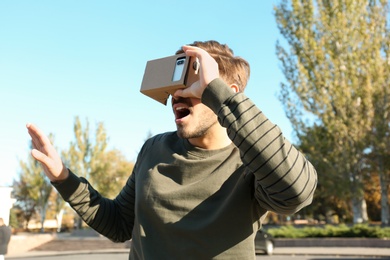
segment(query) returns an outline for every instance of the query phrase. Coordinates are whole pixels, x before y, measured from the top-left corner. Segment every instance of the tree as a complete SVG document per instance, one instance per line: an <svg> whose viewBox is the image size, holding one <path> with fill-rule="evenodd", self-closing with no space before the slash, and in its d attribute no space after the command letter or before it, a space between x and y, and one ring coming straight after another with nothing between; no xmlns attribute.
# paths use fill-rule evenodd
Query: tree
<svg viewBox="0 0 390 260"><path fill-rule="evenodd" d="M374 102L380 98L385 98L378 88L383 89L388 80L385 75L378 72L378 65L381 72L388 71L387 66L379 65L388 62L387 56L388 34L386 26L387 1L349 0L329 0L325 1L297 0L283 1L275 9L275 15L279 29L290 48L290 53L281 44L277 42L277 54L282 64L283 72L287 80L287 84L282 84L281 101L299 139L303 140L318 127L325 131L327 140L319 139L315 146L327 141L328 157L322 159L332 162L334 177L339 176L349 184L345 196L351 200L354 223L367 221L363 185L363 171L365 159L373 132L375 132L378 112Z"/></svg>
<svg viewBox="0 0 390 260"><path fill-rule="evenodd" d="M110 198L114 198L125 184L129 176L132 172L133 168L133 163L128 162L123 155L119 150L114 149L106 152L97 156L91 167L91 184L104 196Z"/></svg>
<svg viewBox="0 0 390 260"><path fill-rule="evenodd" d="M17 208L18 214L17 213L18 219L23 219L24 227L24 229L27 229L29 223L35 212L36 203L30 194L30 183L28 180L28 176L25 176L21 174L21 175L18 181L14 181L13 185L14 189L14 196L16 200L16 204L15 202L14 207L16 210Z"/></svg>
<svg viewBox="0 0 390 260"><path fill-rule="evenodd" d="M390 92L389 88L390 80L390 32L387 23L388 19L387 15L389 11L388 6L388 1L372 1L371 8L374 14L371 18L371 30L375 32L375 36L371 39L370 59L366 61L369 65L373 67L373 73L372 78L374 79L372 83L374 90L373 101L375 114L373 122L370 149L372 154L371 158L373 158L374 170L378 172L379 176L379 181L381 189L381 220L383 225L390 225L389 195L390 177Z"/></svg>
<svg viewBox="0 0 390 260"><path fill-rule="evenodd" d="M52 197L54 197L52 206L55 213L55 217L57 224L57 232L60 232L62 228L62 222L63 216L65 212L66 203L65 202L61 196L57 191L56 191L52 193Z"/></svg>
<svg viewBox="0 0 390 260"><path fill-rule="evenodd" d="M69 150L62 153L62 155L67 165L75 172L80 176L89 179L91 170L91 163L94 159L93 157L101 153L106 149L107 143L107 139L105 131L102 123L99 124L96 131L96 135L95 144L93 144L93 141L90 137L89 123L86 119L86 125L84 129L82 125L80 119L76 116L74 124L74 133L75 141L72 141L70 144Z"/></svg>
<svg viewBox="0 0 390 260"><path fill-rule="evenodd" d="M351 220L350 207L345 199L345 188L348 184L348 180L345 179L344 176L339 174L337 168L333 153L333 142L329 141L332 139L324 127L315 125L306 130L305 135L301 140L299 147L307 156L308 158L316 167L317 172L319 172L319 180L314 201L307 209L313 209L313 215L318 219L325 219L326 223L334 223L335 221L334 216L337 216L337 221L344 223Z"/></svg>
<svg viewBox="0 0 390 260"><path fill-rule="evenodd" d="M377 222L377 221L381 221L381 208L380 199L381 201L380 190L379 178L378 174L373 173L375 174L370 173L369 176L366 177L365 182L365 199L366 197L368 207L367 208L370 218L370 220Z"/></svg>
<svg viewBox="0 0 390 260"><path fill-rule="evenodd" d="M115 149L111 150L107 150L108 141L107 134L103 123L98 123L96 128L95 135L91 137L88 120L86 120L86 124L84 128L79 118L75 117L74 127L75 141L71 141L69 150L62 153L66 165L74 172L78 175L85 178L104 196L112 197L119 193L120 189L125 185L127 178L132 172L133 164L127 161L120 151ZM77 227L81 229L81 220L79 217L76 222Z"/></svg>
<svg viewBox="0 0 390 260"><path fill-rule="evenodd" d="M14 183L14 194L17 200L17 204L22 211L24 216L25 222L25 228L28 229L28 224L32 217L38 209L40 218L41 226L41 232L45 231L44 230L44 222L46 217L46 213L48 205L48 201L52 190L52 186L50 182L46 176L40 164L30 155L27 161L28 162L20 161L21 172L20 173L20 180ZM49 139L53 139L53 135L49 135Z"/></svg>

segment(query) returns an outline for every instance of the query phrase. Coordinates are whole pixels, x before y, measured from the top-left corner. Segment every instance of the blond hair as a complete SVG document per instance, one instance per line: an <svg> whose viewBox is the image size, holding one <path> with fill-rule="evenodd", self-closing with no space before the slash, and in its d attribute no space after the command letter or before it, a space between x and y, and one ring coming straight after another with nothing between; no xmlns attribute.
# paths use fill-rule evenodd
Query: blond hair
<svg viewBox="0 0 390 260"><path fill-rule="evenodd" d="M220 44L219 42L212 40L208 41L196 41L189 45L198 47L205 50L215 59L218 64L220 77L228 84L236 84L241 92L243 92L246 86L250 76L250 66L248 62L244 59L240 57L234 55L233 50L229 48L227 44ZM178 54L183 53L182 48L175 53Z"/></svg>

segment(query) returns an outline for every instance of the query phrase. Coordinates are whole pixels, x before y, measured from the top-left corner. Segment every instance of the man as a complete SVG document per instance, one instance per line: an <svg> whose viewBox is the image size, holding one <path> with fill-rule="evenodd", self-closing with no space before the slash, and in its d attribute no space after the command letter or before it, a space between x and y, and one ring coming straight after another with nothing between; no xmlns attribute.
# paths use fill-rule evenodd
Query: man
<svg viewBox="0 0 390 260"><path fill-rule="evenodd" d="M4 257L7 253L8 249L8 245L10 241L11 235L11 229L7 226L5 224L3 218L0 218L0 260L4 260Z"/></svg>
<svg viewBox="0 0 390 260"><path fill-rule="evenodd" d="M133 171L125 186L115 199L104 198L84 179L78 177L65 167L47 137L35 125L27 124L34 148L31 155L41 162L48 177L63 197L91 227L112 240L120 242L132 239L129 259L255 259L254 238L268 210L283 214L292 214L311 203L317 180L315 169L283 136L279 128L270 122L243 92L249 77L249 64L241 58L235 56L230 48L215 41L194 42L191 46L185 46L179 51L198 58L200 63L199 80L186 89L177 90L172 97L172 106L178 131L158 135L146 141L139 154Z"/></svg>

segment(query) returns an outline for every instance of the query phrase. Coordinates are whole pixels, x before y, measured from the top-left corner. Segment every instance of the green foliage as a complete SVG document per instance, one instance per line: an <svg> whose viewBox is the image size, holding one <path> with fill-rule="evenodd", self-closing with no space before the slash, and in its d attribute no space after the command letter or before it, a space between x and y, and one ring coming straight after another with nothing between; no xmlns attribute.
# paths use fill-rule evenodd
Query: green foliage
<svg viewBox="0 0 390 260"><path fill-rule="evenodd" d="M88 119L84 126L77 116L74 123L74 134L75 140L71 142L68 150L63 152L62 154L65 165L77 175L86 178L91 185L104 197L114 198L125 184L128 177L132 172L133 164L127 160L120 151L115 149L111 150L108 149L108 139L106 131L102 122L97 123L94 136L91 134ZM82 228L81 217L75 220L77 228Z"/></svg>
<svg viewBox="0 0 390 260"><path fill-rule="evenodd" d="M106 131L102 122L97 123L94 135L91 135L88 119L87 119L84 127L77 116L74 123L74 132L75 140L70 143L69 151L63 151L63 155L65 163L72 171L78 175L86 178L96 190L97 190L104 196L112 198L116 196L124 185L133 168L133 164L126 160L125 156L118 150L114 149L108 149L108 140Z"/></svg>
<svg viewBox="0 0 390 260"><path fill-rule="evenodd" d="M62 155L65 165L78 175L87 178L90 183L104 196L109 197L115 197L124 185L133 168L133 163L129 162L120 151L115 149L111 150L107 149L108 139L103 123L98 123L94 137L90 133L88 119L85 128L77 116L74 123L74 128L75 140L71 142L68 150L62 151ZM62 218L62 213L66 204L59 194L53 194L53 187L44 172L38 161L29 156L26 162L20 161L21 172L18 180L14 182L14 196L17 201L14 206L15 214L14 220L17 222L24 222L26 229L30 220L36 215L40 217L41 223L45 220L47 210L50 208L55 211L54 215L58 218ZM50 195L54 195L50 206L49 201ZM48 138L52 141L52 134ZM16 222L12 224L18 226Z"/></svg>
<svg viewBox="0 0 390 260"><path fill-rule="evenodd" d="M26 161L20 161L20 165L21 169L19 177L19 181L14 181L14 195L17 200L16 205L18 207L21 209L21 213L25 223L26 229L31 218L38 212L40 217L42 227L46 216L46 211L48 204L49 197L53 189L49 179L46 176L39 162L30 155ZM49 137L52 141L53 136L49 134Z"/></svg>
<svg viewBox="0 0 390 260"><path fill-rule="evenodd" d="M14 208L12 209L11 209L10 213L9 226L13 228L17 228L21 227L19 225L20 223L18 222L16 210Z"/></svg>
<svg viewBox="0 0 390 260"><path fill-rule="evenodd" d="M370 226L366 224L358 224L350 227L346 225L340 225L336 226L330 225L326 225L322 227L318 227L310 226L302 227L284 226L277 228L272 228L266 230L276 238L308 238L341 237L354 237L377 238L390 239L390 227L385 228L377 226Z"/></svg>
<svg viewBox="0 0 390 260"><path fill-rule="evenodd" d="M115 150L110 150L98 156L95 161L91 168L91 178L93 182L94 188L98 190L103 196L110 198L114 198L119 192L124 185L129 176L132 172L133 168L133 164L127 161L126 159L120 151L113 149Z"/></svg>
<svg viewBox="0 0 390 260"><path fill-rule="evenodd" d="M306 154L318 170L319 176L319 191L315 195L322 204L315 214L324 215L324 211L339 215L339 219L347 218L353 212L354 223L368 220L364 210L364 168L368 168L367 152L372 151L374 165L370 165L370 170L377 169L381 177L383 223L388 223L389 215L387 196L387 188L390 172L385 164L389 160L390 148L390 92L388 87L390 82L390 32L387 27L388 17L388 1L348 0L335 1L295 0L282 0L275 8L275 15L278 27L286 42L277 43L276 50L286 81L281 83L280 100L299 140L300 149ZM342 201L348 201L351 206L348 213L343 212Z"/></svg>

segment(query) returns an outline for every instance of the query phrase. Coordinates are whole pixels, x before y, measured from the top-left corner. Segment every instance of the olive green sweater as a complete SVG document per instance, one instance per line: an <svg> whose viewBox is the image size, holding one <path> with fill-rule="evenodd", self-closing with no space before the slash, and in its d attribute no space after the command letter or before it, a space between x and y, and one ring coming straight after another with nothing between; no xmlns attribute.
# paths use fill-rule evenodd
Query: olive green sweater
<svg viewBox="0 0 390 260"><path fill-rule="evenodd" d="M217 150L206 150L192 146L187 140L179 138L175 132L160 134L146 141L139 155L132 174L118 196L113 200L104 198L84 179L78 177L72 173L66 181L55 185L61 194L92 228L114 241L121 242L132 239L129 259L254 259L254 237L267 211L272 211L283 214L292 214L311 203L317 180L315 169L283 136L279 128L270 122L256 106L242 93L235 93L219 78L209 84L202 97L202 102L213 110L218 116L220 124L225 127L233 143L225 148Z"/></svg>

